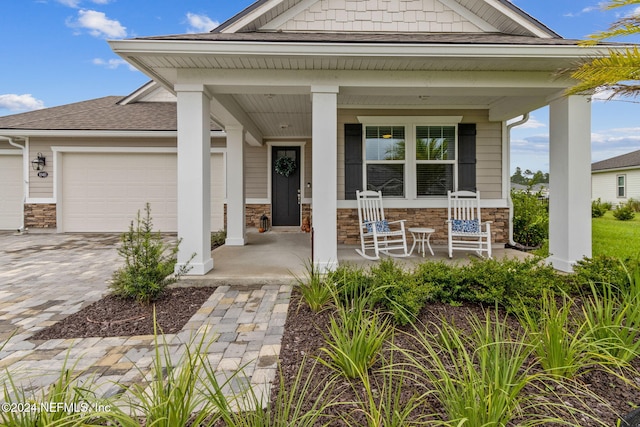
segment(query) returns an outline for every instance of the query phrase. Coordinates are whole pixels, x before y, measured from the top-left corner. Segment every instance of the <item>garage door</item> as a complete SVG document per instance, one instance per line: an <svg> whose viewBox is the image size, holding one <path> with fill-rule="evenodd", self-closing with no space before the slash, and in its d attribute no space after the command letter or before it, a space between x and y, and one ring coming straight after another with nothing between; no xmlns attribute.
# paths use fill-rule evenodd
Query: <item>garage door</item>
<svg viewBox="0 0 640 427"><path fill-rule="evenodd" d="M62 163L62 173L61 230L67 232L121 232L126 230L138 210L143 210L146 202L150 202L154 229L166 232L175 232L177 228L176 212L177 208L176 193L176 154L170 153L64 153ZM224 196L212 199L212 225L220 228ZM211 178L217 182L223 178L223 171L219 168L212 170L216 175ZM218 154L211 158L214 164L222 155Z"/></svg>
<svg viewBox="0 0 640 427"><path fill-rule="evenodd" d="M15 230L21 227L23 204L22 158L21 153L18 152L17 155L0 153L0 230Z"/></svg>

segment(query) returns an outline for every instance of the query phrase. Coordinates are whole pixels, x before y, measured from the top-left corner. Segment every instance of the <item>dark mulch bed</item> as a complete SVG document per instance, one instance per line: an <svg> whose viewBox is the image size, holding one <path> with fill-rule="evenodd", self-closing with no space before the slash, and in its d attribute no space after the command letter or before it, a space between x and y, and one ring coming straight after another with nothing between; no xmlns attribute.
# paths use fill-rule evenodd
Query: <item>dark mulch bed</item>
<svg viewBox="0 0 640 427"><path fill-rule="evenodd" d="M142 305L111 296L107 296L99 301L37 333L31 338L39 340L61 338L125 336L153 334L153 307ZM326 332L331 314L329 310L318 313L312 313L305 304L300 302L300 295L294 290L286 322L280 355L280 361L285 387L289 388L294 381L305 355L310 362L319 357L325 357L320 349L324 344L323 332ZM640 360L633 361L635 371L632 378L637 387L631 387L619 378L603 369L595 367L580 374L575 381L593 393L598 397L565 397L557 401L561 413L561 406L581 408L597 416L608 425L614 425L618 414L626 414L640 403ZM164 333L174 333L180 330L211 294L215 288L186 288L171 288L155 305L157 321ZM419 322L426 325L443 318L464 331L469 331L468 313L473 313L483 318L484 312L482 307L470 305L454 306L436 303L428 305L419 315ZM330 394L340 402L353 402L364 397L362 387L355 381L340 379ZM366 425L366 420L353 403L333 406L325 412L329 415L348 415L352 417L348 423L334 418L330 424L338 426ZM312 391L316 387L321 388L334 373L331 369L320 364L315 365L313 374L309 375L312 364L307 362L303 376L310 378ZM431 419L443 419L443 409L434 396L423 398L420 408L412 413L413 418L429 414ZM423 393L430 385L412 381L404 381L401 401L406 402L414 395ZM401 333L411 331L410 327L399 328L394 337L395 343L404 348L416 347L410 335ZM380 359L371 369L373 381L382 384L382 377L375 371L382 366ZM307 410L311 408L318 393L308 391L304 403ZM575 391L580 389L568 382L564 385L549 387L557 392L561 388ZM280 380L276 378L272 391L273 399L278 389ZM519 328L517 321L508 317L509 325L515 329ZM575 424L580 426L603 425L587 421ZM388 348L382 356L388 356ZM402 362L397 357L394 362ZM544 396L549 400L555 397Z"/></svg>
<svg viewBox="0 0 640 427"><path fill-rule="evenodd" d="M559 405L554 415L562 413L562 407L580 408L596 416L608 425L615 425L618 414L628 414L634 406L640 404L640 369L640 361L636 360L633 364L636 372L629 378L636 383L636 387L631 387L619 378L603 369L595 367L579 374L575 380L579 386L568 382L550 387L546 384L538 384L551 392L544 399L555 399ZM312 360L317 357L327 358L319 349L325 345L323 334L327 329L331 314L329 310L314 314L304 303L300 304L300 296L294 291L286 323L280 355L280 361L284 380L287 388L293 383L304 357ZM419 315L420 324L440 323L440 319L446 319L464 331L469 331L469 313L473 313L483 319L485 315L482 307L471 305L454 306L436 303L427 306ZM362 389L357 380L351 381L341 377L330 394L337 397L340 402L352 402L363 398ZM340 415L349 414L356 417L348 422L333 419L330 425L367 425L366 421L353 404L335 406L325 412L331 415ZM430 419L443 420L443 409L434 397L428 397L423 400L421 407L411 415L414 419L421 415L431 414ZM332 375L332 370L321 364L316 364L311 379L311 390L317 387L321 388ZM430 388L428 384L405 381L402 386L402 399L405 403L412 395L423 393ZM559 399L552 395L553 391L559 392L563 389L576 392L581 387L585 387L598 397L582 396L582 400L575 397L563 397ZM396 344L407 349L414 348L415 344L409 334L403 334L396 331L394 338ZM382 366L378 361L371 369L373 380L379 385L383 384L382 377L374 372ZM318 392L310 392L305 400L307 410L311 407ZM510 327L517 330L520 326L514 317L506 317ZM584 419L575 425L585 426L603 425ZM272 391L272 399L274 399L280 382L277 378ZM309 372L312 364L307 360L305 372ZM403 327L399 331L410 332L411 327ZM394 362L401 362L399 355L394 357ZM509 425L519 425L515 422Z"/></svg>
<svg viewBox="0 0 640 427"><path fill-rule="evenodd" d="M152 304L142 304L111 295L106 296L76 313L70 315L51 326L41 330L34 334L31 339L38 340L96 337L131 336L138 335L150 335L154 334L153 315L154 306L156 319L159 329L164 333L177 333L210 296L216 288L208 287L177 287L167 289L161 297Z"/></svg>

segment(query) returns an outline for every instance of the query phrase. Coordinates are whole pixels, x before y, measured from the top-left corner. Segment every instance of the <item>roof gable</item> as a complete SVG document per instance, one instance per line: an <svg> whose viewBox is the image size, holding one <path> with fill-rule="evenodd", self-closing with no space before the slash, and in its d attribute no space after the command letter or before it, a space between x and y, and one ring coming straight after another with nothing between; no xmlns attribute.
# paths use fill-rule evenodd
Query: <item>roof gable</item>
<svg viewBox="0 0 640 427"><path fill-rule="evenodd" d="M554 38L559 36L506 0L260 0L249 7L217 28L212 32L223 33L252 32L257 31L294 32L306 31L323 32L379 32L448 33L499 33L532 36L544 38Z"/></svg>

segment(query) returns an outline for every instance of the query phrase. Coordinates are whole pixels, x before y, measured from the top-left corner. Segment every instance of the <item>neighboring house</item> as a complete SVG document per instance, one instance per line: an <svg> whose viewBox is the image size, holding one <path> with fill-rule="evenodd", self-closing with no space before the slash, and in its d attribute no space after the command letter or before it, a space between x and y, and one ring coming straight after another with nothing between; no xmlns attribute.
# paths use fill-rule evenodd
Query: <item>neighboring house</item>
<svg viewBox="0 0 640 427"><path fill-rule="evenodd" d="M637 200L640 199L640 149L633 152L596 162L591 165L591 178L592 200L600 199L604 202L608 202L614 205L623 204L632 198Z"/></svg>
<svg viewBox="0 0 640 427"><path fill-rule="evenodd" d="M511 182L510 186L512 190L521 191L525 191L531 194L539 194L543 198L549 198L550 191L548 183L541 183L535 184L531 186L524 185Z"/></svg>
<svg viewBox="0 0 640 427"><path fill-rule="evenodd" d="M558 78L555 71L573 65L579 59L607 54L604 48L578 46L577 40L566 40L506 0L260 0L209 33L148 37L109 42L113 50L176 98L177 125L163 127L155 113L147 123L124 108L158 107L140 92L111 107L120 117L114 128L102 129L92 120L64 124L64 130L45 122L51 109L42 111L43 122L12 125L12 116L0 119L0 135L27 149L25 168L41 151L47 158L48 177L40 178L29 168L25 222L35 221L41 206L52 216L55 210L55 226L61 232L94 210L105 211L102 217L123 216L133 205L117 207L124 188L135 187L144 176L143 196L165 187L172 189L159 197L168 209L177 193L175 224L182 241L178 263L184 263L194 254L192 274L204 274L214 266L209 247L212 187L226 180L226 224L228 245L245 245L245 228L266 212L274 225L298 226L304 216L312 216L314 265L323 270L337 267L337 243L356 243L358 236L355 190L365 188L382 189L388 217L406 219L409 225L435 227L435 239L445 240L446 191L464 189L481 191L484 219L493 220L494 242L507 243L509 224L509 138L507 121L544 106L550 106L550 172L554 191L551 196L550 263L567 272L574 262L591 253L589 195L579 192L589 175L590 105L586 96L562 96L571 81ZM224 152L224 165L211 163L211 150ZM100 232L103 219L98 219L86 227ZM211 120L225 132L212 134ZM82 113L98 120L103 111ZM284 156L292 159L293 167L280 160ZM120 176L122 188L111 182ZM163 209L154 209L154 215L163 215ZM137 192L130 200L144 198ZM149 168L158 172L145 176Z"/></svg>

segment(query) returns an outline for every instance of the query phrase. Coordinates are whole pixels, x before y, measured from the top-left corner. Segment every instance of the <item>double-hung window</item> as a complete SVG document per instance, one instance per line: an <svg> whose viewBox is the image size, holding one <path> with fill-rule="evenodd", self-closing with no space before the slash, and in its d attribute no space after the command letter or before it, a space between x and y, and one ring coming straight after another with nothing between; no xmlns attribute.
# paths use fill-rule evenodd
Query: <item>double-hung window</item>
<svg viewBox="0 0 640 427"><path fill-rule="evenodd" d="M405 174L406 152L405 126L366 126L365 137L365 149L367 189L381 191L385 197L405 197Z"/></svg>
<svg viewBox="0 0 640 427"><path fill-rule="evenodd" d="M364 181L368 190L382 191L384 197L411 199L446 196L448 190L456 190L457 164L457 125L462 117L363 117L359 118L364 125Z"/></svg>
<svg viewBox="0 0 640 427"><path fill-rule="evenodd" d="M626 196L626 175L622 174L623 175L617 175L616 179L617 183L617 197L620 198L625 198Z"/></svg>
<svg viewBox="0 0 640 427"><path fill-rule="evenodd" d="M416 144L415 148L416 158L416 178L417 196L439 196L446 195L449 190L454 191L454 175L456 159L455 154L456 126L416 126Z"/></svg>

